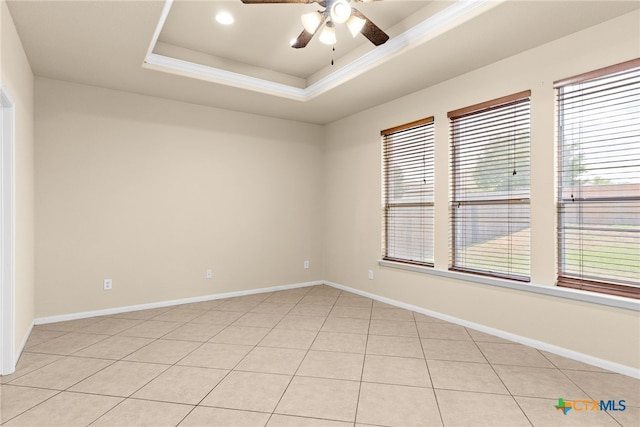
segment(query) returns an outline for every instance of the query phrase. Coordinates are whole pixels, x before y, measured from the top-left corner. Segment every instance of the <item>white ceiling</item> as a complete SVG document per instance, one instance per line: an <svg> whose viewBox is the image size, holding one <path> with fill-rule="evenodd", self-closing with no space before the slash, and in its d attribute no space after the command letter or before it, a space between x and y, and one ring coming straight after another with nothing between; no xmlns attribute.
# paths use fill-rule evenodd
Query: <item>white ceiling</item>
<svg viewBox="0 0 640 427"><path fill-rule="evenodd" d="M338 25L336 29L339 40L334 53L330 47L320 43L316 38L304 49L294 49L289 46L290 40L298 36L302 30L300 16L304 13L323 9L317 4L244 4L239 1L192 1L178 0L173 3L158 41L232 61L282 73L306 79L321 69L330 66L331 58L337 59L349 52L364 45L368 51L375 47L362 36L353 39L344 25ZM429 1L386 1L353 4L378 26L389 29L426 6ZM237 18L233 25L226 26L216 23L214 17L219 11L227 11Z"/></svg>
<svg viewBox="0 0 640 427"><path fill-rule="evenodd" d="M343 28L339 28L335 53L314 38L305 49L293 49L287 44L302 31L299 18L302 13L319 9L318 4L286 4L248 5L235 1L129 1L106 0L98 1L8 0L9 8L35 75L216 107L320 124L327 123L448 79L558 38L640 8L640 2L633 0L575 1L510 0L464 1L387 1L356 4L357 8L392 37L385 45L375 47L360 35L353 39ZM214 21L214 17L219 9L231 12L237 22L225 28ZM154 64L152 59L164 60L163 65Z"/></svg>

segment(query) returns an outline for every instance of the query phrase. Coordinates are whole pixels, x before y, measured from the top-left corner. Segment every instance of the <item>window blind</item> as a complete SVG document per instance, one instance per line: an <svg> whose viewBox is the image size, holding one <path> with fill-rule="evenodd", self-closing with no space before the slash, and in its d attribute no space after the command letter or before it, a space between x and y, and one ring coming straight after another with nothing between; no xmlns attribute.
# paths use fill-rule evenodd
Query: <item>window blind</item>
<svg viewBox="0 0 640 427"><path fill-rule="evenodd" d="M434 177L434 129L433 116L425 119L382 131L383 145L384 208L383 219L383 259L429 266L433 266L433 244L434 208L433 199Z"/></svg>
<svg viewBox="0 0 640 427"><path fill-rule="evenodd" d="M640 299L640 58L554 83L557 93L559 159L558 164L558 286L568 287Z"/></svg>
<svg viewBox="0 0 640 427"><path fill-rule="evenodd" d="M524 281L529 281L530 267L530 90L447 113L451 122L451 194L450 199L451 253L450 268L454 270Z"/></svg>

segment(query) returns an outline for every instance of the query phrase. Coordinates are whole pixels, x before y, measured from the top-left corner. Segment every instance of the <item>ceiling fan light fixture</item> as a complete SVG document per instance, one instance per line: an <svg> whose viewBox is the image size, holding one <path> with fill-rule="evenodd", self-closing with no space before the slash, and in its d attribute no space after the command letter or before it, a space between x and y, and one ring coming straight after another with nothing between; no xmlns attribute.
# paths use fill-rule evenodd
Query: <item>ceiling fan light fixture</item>
<svg viewBox="0 0 640 427"><path fill-rule="evenodd" d="M335 32L335 28L332 21L327 21L319 38L320 42L327 45L334 45L337 40Z"/></svg>
<svg viewBox="0 0 640 427"><path fill-rule="evenodd" d="M361 18L354 15L351 15L348 20L346 24L353 37L355 37L360 33L366 22L366 20Z"/></svg>
<svg viewBox="0 0 640 427"><path fill-rule="evenodd" d="M344 23L348 20L351 15L352 11L347 0L336 0L331 6L330 11L330 15L333 22L340 24Z"/></svg>
<svg viewBox="0 0 640 427"><path fill-rule="evenodd" d="M301 15L301 19L304 29L311 34L314 34L322 21L322 17L321 13L316 11L317 12L312 12Z"/></svg>

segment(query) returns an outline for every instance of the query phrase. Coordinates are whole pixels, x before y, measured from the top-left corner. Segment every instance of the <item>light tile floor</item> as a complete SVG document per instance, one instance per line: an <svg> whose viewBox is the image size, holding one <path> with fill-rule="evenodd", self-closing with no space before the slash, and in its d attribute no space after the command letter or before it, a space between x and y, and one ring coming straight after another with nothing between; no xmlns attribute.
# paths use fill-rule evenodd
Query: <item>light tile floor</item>
<svg viewBox="0 0 640 427"><path fill-rule="evenodd" d="M306 426L552 426L640 426L640 381L542 351L323 285L37 326L31 335L14 374L0 378L1 423L10 426ZM571 411L566 415L554 408L558 399L626 400L626 411Z"/></svg>

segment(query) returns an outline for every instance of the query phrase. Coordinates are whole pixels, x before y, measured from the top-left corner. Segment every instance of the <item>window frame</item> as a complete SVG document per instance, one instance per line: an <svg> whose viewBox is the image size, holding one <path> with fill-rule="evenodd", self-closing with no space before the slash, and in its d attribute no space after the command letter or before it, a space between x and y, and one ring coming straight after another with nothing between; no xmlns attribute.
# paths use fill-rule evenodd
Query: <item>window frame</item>
<svg viewBox="0 0 640 427"><path fill-rule="evenodd" d="M462 206L498 206L525 205L529 207L527 214L527 222L530 230L530 179L527 185L526 197L519 196L494 199L481 198L462 200L457 197L459 185L458 181L459 177L457 171L460 132L457 128L459 121L503 108L507 108L523 103L527 103L527 154L526 158L528 171L530 171L531 121L531 91L527 90L448 112L447 115L450 121L450 202L449 206L450 248L450 254L449 271L459 272L522 282L531 282L531 266L530 231L526 242L528 260L526 264L527 274L523 275L515 273L493 271L488 268L474 268L468 265L462 265L457 262L458 251L457 246L456 210ZM509 271L514 263L512 257L508 257L507 263ZM514 120L514 125L520 123Z"/></svg>
<svg viewBox="0 0 640 427"><path fill-rule="evenodd" d="M563 174L566 172L563 167L563 158L565 154L563 123L563 89L575 85L596 80L600 78L635 69L640 69L640 57L632 60L580 74L554 82L554 88L556 92L556 109L557 173L556 217L557 225L557 287L575 289L628 298L640 299L640 280L634 284L626 284L613 280L607 281L602 277L586 276L582 274L578 275L567 272L564 245L566 237L566 229L563 225L564 206L570 202L563 197L563 189L568 187L563 186ZM640 195L632 196L587 198L583 197L573 198L570 203L579 203L578 212L582 214L585 204L596 202L604 206L608 203L619 203L623 202L640 203ZM581 220L579 232L583 232L583 224ZM582 260L578 262L581 269L583 265Z"/></svg>
<svg viewBox="0 0 640 427"><path fill-rule="evenodd" d="M390 210L396 208L428 208L430 211L430 217L432 224L434 220L434 201L404 202L390 202L389 190L390 186L389 173L389 162L394 159L389 154L390 137L405 132L413 132L422 127L431 127L428 131L431 135L431 138L427 140L416 139L416 142L431 144L430 150L426 148L425 152L430 151L431 161L429 168L432 175L432 186L426 191L434 192L434 187L433 183L435 160L434 162L435 148L435 128L434 115L398 126L383 130L380 132L382 139L383 210L382 219L383 224L382 249L382 260L425 267L434 267L434 262L433 257L435 246L433 228L431 231L431 259L427 261L422 261L399 256L390 253ZM416 218L425 219L424 215Z"/></svg>

